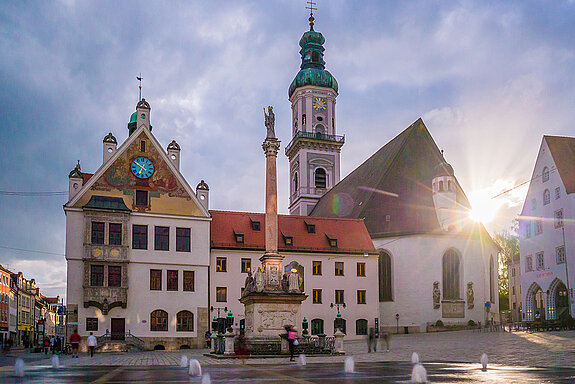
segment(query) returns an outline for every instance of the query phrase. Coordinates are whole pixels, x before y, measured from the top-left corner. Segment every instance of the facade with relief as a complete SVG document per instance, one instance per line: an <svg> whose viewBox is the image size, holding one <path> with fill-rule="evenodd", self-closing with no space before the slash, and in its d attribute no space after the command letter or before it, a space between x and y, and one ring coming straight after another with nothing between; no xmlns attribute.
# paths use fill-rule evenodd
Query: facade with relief
<svg viewBox="0 0 575 384"><path fill-rule="evenodd" d="M575 227L570 219L575 213L575 171L573 167L575 160L575 137L543 136L528 191L519 220L520 230L520 267L522 314L522 321L532 321L538 318L546 320L559 320L567 318L574 311L573 296L573 282L575 259L572 255L575 248Z"/></svg>
<svg viewBox="0 0 575 384"><path fill-rule="evenodd" d="M103 163L93 174L82 172L79 163L69 174L69 201L65 204L66 226L67 296L70 323L77 323L79 334L86 337L91 331L112 341L130 338L145 348L166 348L193 347L202 343L207 321L207 290L209 255L209 234L210 218L207 209L209 189L205 183L200 183L194 192L180 172L180 147L174 140L164 150L153 134L150 122L150 106L143 98L138 104L128 126L129 136L119 147L115 137L110 133L103 139Z"/></svg>

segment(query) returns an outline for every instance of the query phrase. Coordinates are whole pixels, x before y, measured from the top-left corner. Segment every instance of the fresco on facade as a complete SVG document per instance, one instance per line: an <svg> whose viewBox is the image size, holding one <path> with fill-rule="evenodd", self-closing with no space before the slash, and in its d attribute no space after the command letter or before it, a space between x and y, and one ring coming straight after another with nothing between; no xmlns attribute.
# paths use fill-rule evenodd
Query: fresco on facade
<svg viewBox="0 0 575 384"><path fill-rule="evenodd" d="M293 273L298 273L299 280L299 284L300 292L304 293L304 267L297 262L296 261L292 261L284 267L284 274L288 275L288 277ZM297 272L293 272L294 269Z"/></svg>

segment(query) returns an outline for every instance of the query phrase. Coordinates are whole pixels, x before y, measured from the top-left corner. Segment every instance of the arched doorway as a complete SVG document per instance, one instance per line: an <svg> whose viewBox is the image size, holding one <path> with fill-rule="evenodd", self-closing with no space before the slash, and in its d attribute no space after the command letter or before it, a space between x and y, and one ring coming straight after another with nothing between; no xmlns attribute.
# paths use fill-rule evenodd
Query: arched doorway
<svg viewBox="0 0 575 384"><path fill-rule="evenodd" d="M545 310L544 295L543 291L539 285L534 282L529 288L526 296L525 321L534 321L536 313L539 313L541 316L541 320L545 320Z"/></svg>
<svg viewBox="0 0 575 384"><path fill-rule="evenodd" d="M568 291L564 283L560 280L556 278L551 284L549 289L548 308L548 318L551 320L562 319L566 318L569 314L569 310L568 306L569 304Z"/></svg>

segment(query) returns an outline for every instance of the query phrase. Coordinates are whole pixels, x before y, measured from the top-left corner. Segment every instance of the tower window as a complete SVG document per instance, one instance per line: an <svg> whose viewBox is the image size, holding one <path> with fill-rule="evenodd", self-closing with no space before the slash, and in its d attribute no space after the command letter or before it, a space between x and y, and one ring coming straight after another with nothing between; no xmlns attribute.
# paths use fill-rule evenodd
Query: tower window
<svg viewBox="0 0 575 384"><path fill-rule="evenodd" d="M313 51L315 52L312 52L311 58L313 63L318 63L320 60L320 56L318 52L317 51Z"/></svg>
<svg viewBox="0 0 575 384"><path fill-rule="evenodd" d="M325 127L321 124L317 124L315 128L316 137L321 138L325 133Z"/></svg>
<svg viewBox="0 0 575 384"><path fill-rule="evenodd" d="M326 188L326 182L327 178L326 171L322 168L318 168L315 172L315 187L318 188Z"/></svg>
<svg viewBox="0 0 575 384"><path fill-rule="evenodd" d="M299 187L298 182L298 173L296 173L298 172L294 173L294 192L297 191L298 187Z"/></svg>
<svg viewBox="0 0 575 384"><path fill-rule="evenodd" d="M141 152L145 152L146 148L146 142L142 140L141 143Z"/></svg>
<svg viewBox="0 0 575 384"><path fill-rule="evenodd" d="M439 181L439 191L443 191L444 184L443 181Z"/></svg>
<svg viewBox="0 0 575 384"><path fill-rule="evenodd" d="M136 206L140 207L144 207L148 206L148 192L146 191L140 190L136 190Z"/></svg>

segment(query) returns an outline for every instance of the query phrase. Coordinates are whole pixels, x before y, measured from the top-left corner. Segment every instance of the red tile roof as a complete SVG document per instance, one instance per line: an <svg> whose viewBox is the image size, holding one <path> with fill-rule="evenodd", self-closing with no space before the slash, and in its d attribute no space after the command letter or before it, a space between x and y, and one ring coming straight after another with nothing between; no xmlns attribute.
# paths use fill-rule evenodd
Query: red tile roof
<svg viewBox="0 0 575 384"><path fill-rule="evenodd" d="M373 243L365 226L362 219L321 218L286 215L278 215L278 248L280 252L312 252L357 254L376 253ZM265 215L261 213L256 213L210 210L212 218L211 227L211 247L218 249L228 249L265 250ZM236 234L244 234L244 244L236 242ZM293 245L289 246L285 244L284 237L293 237ZM260 231L252 229L252 222L260 222ZM329 239L337 239L337 247L330 247ZM315 233L308 233L308 225L315 225Z"/></svg>
<svg viewBox="0 0 575 384"><path fill-rule="evenodd" d="M548 145L552 156L564 185L567 193L571 193L575 192L575 138L570 137L550 136L543 136Z"/></svg>
<svg viewBox="0 0 575 384"><path fill-rule="evenodd" d="M82 173L83 177L83 184L86 184L93 175L94 174L84 172Z"/></svg>

